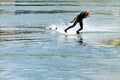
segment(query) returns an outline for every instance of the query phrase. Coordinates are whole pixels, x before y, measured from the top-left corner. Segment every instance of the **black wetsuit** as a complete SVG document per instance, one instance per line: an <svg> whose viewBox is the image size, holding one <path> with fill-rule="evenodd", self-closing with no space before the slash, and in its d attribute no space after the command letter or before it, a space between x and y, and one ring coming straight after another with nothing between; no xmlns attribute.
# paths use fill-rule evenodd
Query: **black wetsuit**
<svg viewBox="0 0 120 80"><path fill-rule="evenodd" d="M73 28L78 22L80 24L80 28L77 30L77 34L79 34L79 31L83 29L83 18L86 18L85 12L81 12L78 16L77 14L77 18L73 25L69 27L66 29L65 30L66 33L68 29Z"/></svg>

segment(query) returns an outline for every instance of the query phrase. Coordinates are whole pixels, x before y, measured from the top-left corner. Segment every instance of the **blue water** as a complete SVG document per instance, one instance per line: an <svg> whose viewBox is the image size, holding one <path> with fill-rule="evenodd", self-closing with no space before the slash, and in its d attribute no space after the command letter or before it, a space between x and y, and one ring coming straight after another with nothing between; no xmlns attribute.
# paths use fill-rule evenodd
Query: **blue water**
<svg viewBox="0 0 120 80"><path fill-rule="evenodd" d="M120 29L119 25L120 17L120 0L86 0L88 1L82 0L64 0L66 1L60 0L5 0L0 0L0 80L120 80L120 47L115 46L106 42L113 39L120 38ZM68 25L72 18L80 12L87 9L91 10L90 11L90 16L84 20L84 28L83 32L79 35L66 35L59 33L55 31L49 30L47 28L52 25L61 25L62 29L63 28L67 27L63 25Z"/></svg>

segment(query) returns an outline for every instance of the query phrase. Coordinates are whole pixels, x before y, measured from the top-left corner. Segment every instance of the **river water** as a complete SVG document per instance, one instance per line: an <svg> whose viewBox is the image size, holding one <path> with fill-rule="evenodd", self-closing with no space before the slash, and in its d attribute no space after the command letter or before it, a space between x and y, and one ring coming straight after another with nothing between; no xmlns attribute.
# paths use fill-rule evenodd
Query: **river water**
<svg viewBox="0 0 120 80"><path fill-rule="evenodd" d="M120 38L120 0L0 0L0 80L120 80L120 47L115 46L111 44L108 44L110 40ZM64 28L66 27L63 25L69 25L70 20L76 15L83 11L89 9L90 11L90 16L84 20L84 28L83 32L79 35L64 35L55 31L49 30L47 28L52 25L58 25Z"/></svg>

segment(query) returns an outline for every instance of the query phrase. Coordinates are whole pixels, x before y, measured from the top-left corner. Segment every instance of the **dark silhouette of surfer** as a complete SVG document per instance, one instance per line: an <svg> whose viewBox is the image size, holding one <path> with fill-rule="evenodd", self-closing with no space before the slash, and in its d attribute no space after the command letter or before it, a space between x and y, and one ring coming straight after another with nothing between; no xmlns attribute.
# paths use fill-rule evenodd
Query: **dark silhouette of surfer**
<svg viewBox="0 0 120 80"><path fill-rule="evenodd" d="M67 33L67 30L71 28L75 27L75 26L78 22L80 25L80 27L76 32L78 35L80 30L81 31L83 28L83 19L88 17L89 13L89 10L87 10L85 11L80 13L79 15L75 16L71 22L72 24L73 22L75 23L71 26L65 29L64 31Z"/></svg>

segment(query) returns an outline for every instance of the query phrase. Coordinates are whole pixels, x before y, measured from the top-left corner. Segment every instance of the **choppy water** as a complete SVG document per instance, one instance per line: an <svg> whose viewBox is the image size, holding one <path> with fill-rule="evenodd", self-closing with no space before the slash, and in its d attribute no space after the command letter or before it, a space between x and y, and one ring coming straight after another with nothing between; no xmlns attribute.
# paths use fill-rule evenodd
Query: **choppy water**
<svg viewBox="0 0 120 80"><path fill-rule="evenodd" d="M119 24L120 18L120 1L118 0L61 0L0 0L0 80L120 80L120 48L106 43L109 39L113 39L120 38L120 22ZM84 20L84 30L86 32L79 35L68 35L68 36L58 33L54 31L47 30L46 28L53 24L56 25L63 25L64 23L67 25L71 19L81 11L85 10L90 9L90 17Z"/></svg>

